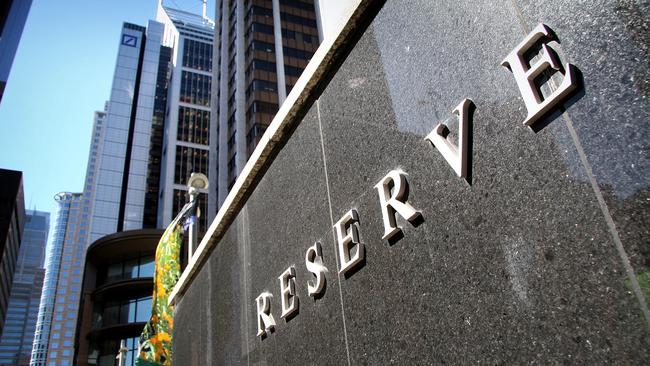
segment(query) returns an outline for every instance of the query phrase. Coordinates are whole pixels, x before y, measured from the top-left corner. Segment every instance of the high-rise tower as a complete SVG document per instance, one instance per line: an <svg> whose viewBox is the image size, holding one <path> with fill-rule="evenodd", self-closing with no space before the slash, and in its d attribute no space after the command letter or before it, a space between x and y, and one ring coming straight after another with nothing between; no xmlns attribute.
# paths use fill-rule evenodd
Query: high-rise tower
<svg viewBox="0 0 650 366"><path fill-rule="evenodd" d="M32 365L44 365L47 360L64 364L71 364L74 351L74 341L85 255L91 221L91 208L94 202L97 183L97 174L98 156L103 152L106 111L95 112L84 188L84 192L72 194L68 193L60 194L55 197L59 203L59 213L69 218L57 217L53 240L48 251L47 275L43 291L45 303L41 305L32 354Z"/></svg>
<svg viewBox="0 0 650 366"><path fill-rule="evenodd" d="M156 217L160 160L155 158L160 155L162 131L165 111L158 101L166 97L171 49L163 45L164 26L151 20L146 28L135 24L124 23L119 42L118 55L111 93L102 133L102 148L97 153L95 164L94 193L92 200L92 214L88 244L105 235L120 231L156 225L152 217Z"/></svg>
<svg viewBox="0 0 650 366"><path fill-rule="evenodd" d="M187 179L192 172L210 173L210 106L213 23L206 18L179 10L169 8L160 4L156 21L149 21L147 28L125 22L121 36L114 79L106 117L102 150L97 156L95 186L89 244L107 234L133 229L163 227L170 221L175 212L185 201ZM200 197L200 208L206 215L208 210L206 197ZM203 226L208 221L204 217Z"/></svg>
<svg viewBox="0 0 650 366"><path fill-rule="evenodd" d="M76 307L79 300L80 284L71 277L70 272L73 266L79 269L83 254L78 250L79 234L78 226L81 220L82 213L80 209L83 195L79 193L62 192L56 195L55 199L59 205L53 230L53 236L47 251L45 265L46 270L33 344L30 365L37 366L48 364L65 365L71 365L73 344L76 325ZM67 309L70 303L75 309Z"/></svg>
<svg viewBox="0 0 650 366"><path fill-rule="evenodd" d="M218 206L222 203L271 120L299 77L319 45L319 35L314 0L217 0L216 17L214 65L215 80L212 95L212 124L218 126L218 152L214 155L220 162L212 174L218 177L214 185L218 198Z"/></svg>
<svg viewBox="0 0 650 366"><path fill-rule="evenodd" d="M3 328L13 280L24 224L25 209L22 176L22 172L10 170L0 169L0 210L0 333Z"/></svg>
<svg viewBox="0 0 650 366"><path fill-rule="evenodd" d="M160 4L158 9L157 20L164 24L166 33L175 46L171 61L172 67L167 102L167 113L162 153L162 164L160 180L160 202L158 206L158 227L165 227L187 201L187 181L191 173L199 172L211 177L211 172L216 169L217 159L212 157L216 152L216 138L218 131L216 124L210 125L211 110L213 35L214 25L212 21L202 16L167 7ZM201 231L207 227L208 214L216 211L216 206L208 207L208 192L204 191L199 197L198 207L202 213L199 224Z"/></svg>
<svg viewBox="0 0 650 366"><path fill-rule="evenodd" d="M0 341L0 365L29 365L41 295L45 271L44 263L50 216L49 213L37 211L27 211L24 229L15 272L7 314L7 320Z"/></svg>

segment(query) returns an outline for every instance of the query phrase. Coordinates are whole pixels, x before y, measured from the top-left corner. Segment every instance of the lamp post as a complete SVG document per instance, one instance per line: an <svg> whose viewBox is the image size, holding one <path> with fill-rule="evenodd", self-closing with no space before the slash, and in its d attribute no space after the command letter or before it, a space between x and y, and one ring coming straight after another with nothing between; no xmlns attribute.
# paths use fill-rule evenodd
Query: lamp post
<svg viewBox="0 0 650 366"><path fill-rule="evenodd" d="M126 357L126 353L128 352L128 348L126 346L125 340L121 340L120 344L120 348L116 357L118 361L118 366L123 366L125 365Z"/></svg>
<svg viewBox="0 0 650 366"><path fill-rule="evenodd" d="M188 187L189 201L191 203L195 202L198 196L201 192L201 190L207 190L209 186L209 182L207 176L201 173L191 173L190 177L187 184ZM198 203L195 203L191 209L189 216L190 218L190 222L188 230L189 234L188 247L188 263L193 256L193 252L197 244L197 221L200 214L200 210L197 211L197 207Z"/></svg>

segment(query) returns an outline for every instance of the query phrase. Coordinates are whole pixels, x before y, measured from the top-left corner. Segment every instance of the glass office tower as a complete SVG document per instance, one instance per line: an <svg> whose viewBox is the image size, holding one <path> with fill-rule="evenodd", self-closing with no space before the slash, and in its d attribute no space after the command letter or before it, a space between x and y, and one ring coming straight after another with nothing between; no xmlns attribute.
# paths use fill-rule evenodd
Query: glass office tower
<svg viewBox="0 0 650 366"><path fill-rule="evenodd" d="M104 142L103 138L106 115L106 111L96 111L94 117L84 190L83 194L58 195L59 202L71 199L68 222L65 226L62 247L60 241L52 244L50 255L59 257L49 257L52 277L48 279L51 286L55 286L54 290L48 287L48 292L54 294L55 299L47 299L53 303L53 308L44 307L44 322L39 326L40 338L37 347L35 342L35 357L34 364L42 365L48 359L56 364L71 364L74 348L74 339L76 331L76 315L78 311L82 278L84 268L83 263L86 250L91 219L90 210L95 194L97 179L97 156L102 153ZM54 273L58 273L58 279L54 280Z"/></svg>
<svg viewBox="0 0 650 366"><path fill-rule="evenodd" d="M58 206L52 241L47 249L45 264L46 271L36 326L30 364L35 366L49 364L62 365L71 365L71 355L63 352L64 347L73 347L76 313L67 311L65 307L65 301L78 302L79 296L78 292L68 294L64 285L68 283L68 278L63 273L79 259L72 255L72 247L78 239L72 234L80 218L79 210L82 198L82 193L61 192L55 196Z"/></svg>
<svg viewBox="0 0 650 366"><path fill-rule="evenodd" d="M29 365L40 301L45 272L44 265L45 255L49 226L50 214L45 212L27 210L24 229L15 272L7 314L7 319L0 340L0 365Z"/></svg>

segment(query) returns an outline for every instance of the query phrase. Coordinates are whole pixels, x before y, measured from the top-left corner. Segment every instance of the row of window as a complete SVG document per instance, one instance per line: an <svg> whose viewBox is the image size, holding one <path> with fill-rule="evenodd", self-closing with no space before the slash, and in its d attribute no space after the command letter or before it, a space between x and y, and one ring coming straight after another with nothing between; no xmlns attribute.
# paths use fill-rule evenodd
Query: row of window
<svg viewBox="0 0 650 366"><path fill-rule="evenodd" d="M283 12L281 12L281 20L284 21L305 26L316 28L317 24L315 19L311 19Z"/></svg>
<svg viewBox="0 0 650 366"><path fill-rule="evenodd" d="M211 77L206 75L205 75L184 71L182 73L181 84L180 101L183 102L210 107L211 89Z"/></svg>
<svg viewBox="0 0 650 366"><path fill-rule="evenodd" d="M124 324L138 322L148 322L151 316L152 304L152 296L116 301L108 301L104 303L96 303L93 312L93 329L106 327L114 325Z"/></svg>
<svg viewBox="0 0 650 366"><path fill-rule="evenodd" d="M301 68L288 65L285 65L285 75L291 76L298 77L301 75L304 70Z"/></svg>
<svg viewBox="0 0 650 366"><path fill-rule="evenodd" d="M260 70L269 72L276 73L277 69L276 68L276 63L257 59L253 59L247 68L245 75L248 77L251 73L257 70Z"/></svg>
<svg viewBox="0 0 650 366"><path fill-rule="evenodd" d="M254 79L249 86L246 91L246 98L249 99L251 92L260 91L273 92L277 92L277 83L269 81L257 79Z"/></svg>
<svg viewBox="0 0 650 366"><path fill-rule="evenodd" d="M193 172L199 172L208 175L209 161L209 150L204 149L200 149L184 146L177 146L176 151L175 166L174 183L183 185L184 186L187 184L187 180Z"/></svg>
<svg viewBox="0 0 650 366"><path fill-rule="evenodd" d="M277 93L277 83L264 80L254 79L248 87L245 93L246 100L249 100L253 92L258 91L262 91L272 93Z"/></svg>
<svg viewBox="0 0 650 366"><path fill-rule="evenodd" d="M209 145L210 112L182 106L179 107L178 124L177 137L180 141L184 141L198 144Z"/></svg>
<svg viewBox="0 0 650 366"><path fill-rule="evenodd" d="M302 10L313 11L314 11L314 7L313 3L306 3L301 1L295 0L281 0L279 1L281 5L285 5L297 8Z"/></svg>
<svg viewBox="0 0 650 366"><path fill-rule="evenodd" d="M212 56L213 46L210 44L189 39L185 39L184 43L183 58L183 66L209 72L212 71Z"/></svg>
<svg viewBox="0 0 650 366"><path fill-rule="evenodd" d="M273 17L273 10L271 9L255 5L251 6L246 15L245 20L246 20L251 16L256 15L268 17Z"/></svg>
<svg viewBox="0 0 650 366"><path fill-rule="evenodd" d="M246 37L249 37L250 33L255 33L257 32L272 35L274 34L274 29L272 25L263 24L258 22L252 22L249 27L246 34Z"/></svg>
<svg viewBox="0 0 650 366"><path fill-rule="evenodd" d="M278 107L277 103L271 103L260 101L254 101L246 112L247 120L254 113L263 113L274 114L278 111Z"/></svg>
<svg viewBox="0 0 650 366"><path fill-rule="evenodd" d="M283 27L282 32L282 37L285 39L293 39L300 43L318 43L318 37L314 35L309 34L302 32L285 29Z"/></svg>
<svg viewBox="0 0 650 366"><path fill-rule="evenodd" d="M249 45L247 50L246 52L247 56L249 54L251 50L257 50L269 53L271 53L275 52L275 45L271 43L255 40L253 40Z"/></svg>
<svg viewBox="0 0 650 366"><path fill-rule="evenodd" d="M307 60L310 60L313 55L313 52L284 46L283 49L283 55L286 57L290 57ZM247 57L251 51L256 50L262 51L268 53L275 53L275 47L273 44L266 42L254 40L250 44L246 52Z"/></svg>
<svg viewBox="0 0 650 366"><path fill-rule="evenodd" d="M312 51L301 50L289 47L283 47L283 53L285 57L290 57L307 60L310 60L313 55Z"/></svg>
<svg viewBox="0 0 650 366"><path fill-rule="evenodd" d="M153 277L155 266L153 256L147 255L127 259L119 262L108 265L104 270L99 273L98 280L98 286L108 283L122 280Z"/></svg>
<svg viewBox="0 0 650 366"><path fill-rule="evenodd" d="M318 43L318 37L310 34L293 30L282 28L282 38L289 39L293 39L299 42L310 43ZM252 22L248 29L246 32L246 37L248 38L251 32L255 33L256 32L273 35L273 26L256 22Z"/></svg>

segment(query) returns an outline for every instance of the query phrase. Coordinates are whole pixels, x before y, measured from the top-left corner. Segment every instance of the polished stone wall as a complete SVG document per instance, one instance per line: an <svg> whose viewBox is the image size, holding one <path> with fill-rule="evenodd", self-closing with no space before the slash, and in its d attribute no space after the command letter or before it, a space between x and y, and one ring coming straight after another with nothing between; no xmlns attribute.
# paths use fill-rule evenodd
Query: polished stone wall
<svg viewBox="0 0 650 366"><path fill-rule="evenodd" d="M453 1L403 0L386 2L264 176L235 221L177 304L174 335L175 365L440 364L603 364L608 363L645 364L650 357L650 317L646 300L650 295L650 124L648 57L650 6L647 2L589 1ZM549 26L560 41L551 43L563 63L572 63L579 71L580 89L552 114L532 128L522 125L527 111L512 73L500 63L540 21ZM457 118L450 112L466 97L474 103L470 178L461 180L432 144L423 138L440 122L447 123L455 136ZM414 225L397 216L404 235L391 241L382 240L384 229L376 184L394 168L408 173L408 202L423 215ZM352 274L340 276L333 225L352 208L359 212L358 236L365 249L365 262ZM307 281L315 279L305 266L305 251L316 242L321 242L327 282L324 294L316 299L307 295ZM300 312L288 321L281 319L279 275L293 265ZM256 299L263 292L271 292L271 313L278 325L264 338L258 337Z"/></svg>

